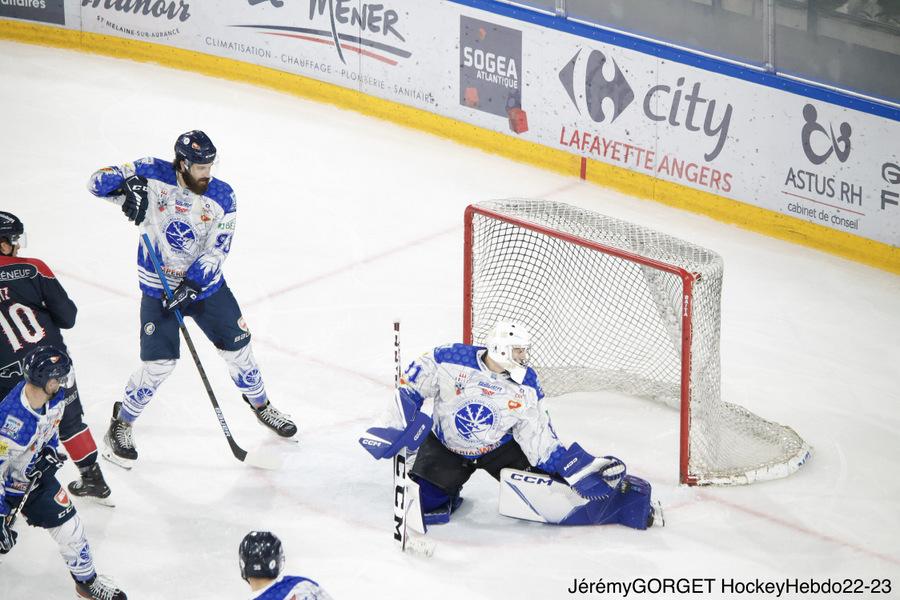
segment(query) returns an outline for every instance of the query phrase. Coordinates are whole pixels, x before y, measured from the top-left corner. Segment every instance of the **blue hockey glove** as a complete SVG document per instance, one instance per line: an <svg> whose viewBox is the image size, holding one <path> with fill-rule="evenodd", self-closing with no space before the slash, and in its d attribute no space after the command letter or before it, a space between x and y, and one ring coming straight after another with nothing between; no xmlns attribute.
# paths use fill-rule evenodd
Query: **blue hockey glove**
<svg viewBox="0 0 900 600"><path fill-rule="evenodd" d="M60 469L67 458L65 454L57 451L57 449L51 446L45 446L37 456L30 469L28 470L27 477L31 479L38 477L52 477Z"/></svg>
<svg viewBox="0 0 900 600"><path fill-rule="evenodd" d="M17 532L12 529L8 523L5 515L0 517L0 554L7 554L14 546L16 544ZM0 502L4 502L1 499Z"/></svg>
<svg viewBox="0 0 900 600"><path fill-rule="evenodd" d="M126 178L123 186L124 190L125 200L122 206L122 210L126 217L136 225L140 225L145 218L149 202L148 180L144 177L136 175Z"/></svg>
<svg viewBox="0 0 900 600"><path fill-rule="evenodd" d="M582 497L588 499L604 499L618 487L626 473L626 468L623 462L617 458L610 456L597 458L587 453L578 443L574 443L560 456L558 464L562 465L559 471L573 490Z"/></svg>
<svg viewBox="0 0 900 600"><path fill-rule="evenodd" d="M367 430L365 436L359 438L359 442L375 459L392 458L404 448L414 451L422 444L430 431L433 423L432 417L419 411L422 400L418 393L402 387L394 396L398 411L402 416L402 420L405 425L401 427L372 427Z"/></svg>
<svg viewBox="0 0 900 600"><path fill-rule="evenodd" d="M185 278L173 292L171 300L167 298L163 300L164 307L169 311L173 311L177 309L183 312L197 297L201 290L201 286Z"/></svg>

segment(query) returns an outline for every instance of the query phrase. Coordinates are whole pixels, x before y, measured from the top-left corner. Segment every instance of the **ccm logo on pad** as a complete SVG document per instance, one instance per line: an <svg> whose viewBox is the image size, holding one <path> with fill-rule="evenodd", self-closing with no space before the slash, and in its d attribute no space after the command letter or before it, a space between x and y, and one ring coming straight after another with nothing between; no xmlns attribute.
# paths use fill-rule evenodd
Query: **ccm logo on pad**
<svg viewBox="0 0 900 600"><path fill-rule="evenodd" d="M545 485L549 486L553 484L553 479L549 478L531 475L523 475L519 473L514 473L511 475L511 479L528 483L540 485Z"/></svg>

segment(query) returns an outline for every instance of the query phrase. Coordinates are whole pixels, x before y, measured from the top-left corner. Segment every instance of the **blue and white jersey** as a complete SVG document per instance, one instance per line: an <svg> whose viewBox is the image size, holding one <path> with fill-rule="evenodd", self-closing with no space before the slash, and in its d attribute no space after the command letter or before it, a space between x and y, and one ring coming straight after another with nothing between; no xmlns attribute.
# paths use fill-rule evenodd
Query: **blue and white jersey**
<svg viewBox="0 0 900 600"><path fill-rule="evenodd" d="M125 179L136 174L148 179L149 202L146 217L139 227L140 233L147 233L162 261L162 267L169 285L173 290L185 277L202 287L198 300L207 297L219 289L223 282L222 265L229 252L236 223L236 199L230 185L212 177L206 192L201 196L179 185L171 162L155 158L143 158L132 163L100 169L92 175L88 184L89 191L96 196L103 197L120 206L125 202L122 190ZM140 287L143 293L158 298L163 297L164 292L151 260L140 241L137 260Z"/></svg>
<svg viewBox="0 0 900 600"><path fill-rule="evenodd" d="M521 385L513 380L508 373L494 373L483 363L486 348L460 344L437 347L410 364L404 375L403 387L412 392L412 397L421 405L426 398L434 398L433 420L433 432L448 449L461 456L477 458L513 439L519 444L532 465L552 473L556 471L554 464L555 453L562 447L551 425L550 418L540 402L544 395L534 370L529 367Z"/></svg>
<svg viewBox="0 0 900 600"><path fill-rule="evenodd" d="M22 496L28 487L28 479L26 475L36 457L46 445L58 448L58 430L66 405L64 398L65 389L61 389L39 412L32 409L24 394L25 381L21 381L0 403L0 484L0 515L9 514L9 505L4 501L6 497Z"/></svg>
<svg viewBox="0 0 900 600"><path fill-rule="evenodd" d="M253 595L251 600L331 600L330 596L314 581L302 577L292 576L281 576L270 585Z"/></svg>

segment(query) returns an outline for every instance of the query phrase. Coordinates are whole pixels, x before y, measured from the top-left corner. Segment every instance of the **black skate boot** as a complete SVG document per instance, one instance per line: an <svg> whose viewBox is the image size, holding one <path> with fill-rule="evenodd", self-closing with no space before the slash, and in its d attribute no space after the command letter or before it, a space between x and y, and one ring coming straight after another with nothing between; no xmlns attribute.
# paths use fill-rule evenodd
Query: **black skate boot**
<svg viewBox="0 0 900 600"><path fill-rule="evenodd" d="M242 395L243 398L255 413L259 422L267 427L282 437L289 438L293 436L297 433L297 428L294 422L290 420L289 415L282 413L273 406L268 400L264 406L257 408L250 402L246 395Z"/></svg>
<svg viewBox="0 0 900 600"><path fill-rule="evenodd" d="M102 454L104 458L126 469L131 469L138 457L133 438L132 424L121 421L118 417L122 402L114 402L113 415L108 429L104 437L104 441L107 447Z"/></svg>
<svg viewBox="0 0 900 600"><path fill-rule="evenodd" d="M76 591L79 598L84 598L94 600L127 600L127 595L121 590L107 577L94 575L94 577L86 582L80 582L76 580Z"/></svg>
<svg viewBox="0 0 900 600"><path fill-rule="evenodd" d="M72 482L67 485L68 489L71 494L78 497L89 497L96 500L100 503L109 506L115 506L110 499L111 491L105 481L99 464L95 463L82 469L80 467L81 480Z"/></svg>

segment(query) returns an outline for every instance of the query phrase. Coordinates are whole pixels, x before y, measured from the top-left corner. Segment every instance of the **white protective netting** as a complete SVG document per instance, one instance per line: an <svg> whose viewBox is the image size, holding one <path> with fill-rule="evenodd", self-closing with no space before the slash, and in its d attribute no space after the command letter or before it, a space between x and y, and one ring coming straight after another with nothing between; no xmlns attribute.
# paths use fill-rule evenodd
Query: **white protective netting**
<svg viewBox="0 0 900 600"><path fill-rule="evenodd" d="M807 445L791 428L764 420L740 406L723 401L720 396L720 304L723 264L717 253L656 231L557 202L513 199L480 203L471 211L471 238L465 260L470 261L471 281L467 281L473 343L480 344L491 326L500 318L524 322L533 332L531 359L547 395L610 389L680 407L682 394L682 318L685 305L681 268L693 282L690 354L690 379L686 392L690 416L687 444L690 459L682 463L682 481L700 484L739 484L786 476L801 466L810 453ZM550 231L536 231L522 226L525 222Z"/></svg>

